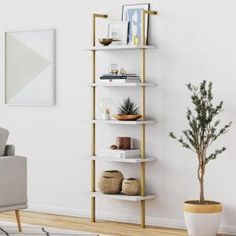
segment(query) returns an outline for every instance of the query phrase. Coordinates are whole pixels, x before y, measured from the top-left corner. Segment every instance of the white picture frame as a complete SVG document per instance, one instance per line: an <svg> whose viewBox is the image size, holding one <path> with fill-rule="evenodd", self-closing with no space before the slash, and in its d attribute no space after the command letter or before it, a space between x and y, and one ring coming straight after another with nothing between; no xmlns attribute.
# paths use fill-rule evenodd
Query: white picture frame
<svg viewBox="0 0 236 236"><path fill-rule="evenodd" d="M7 30L4 32L5 50L5 104L13 106L51 106L55 104L55 28L44 27L46 28L32 28L11 30Z"/></svg>
<svg viewBox="0 0 236 236"><path fill-rule="evenodd" d="M128 22L126 21L113 21L108 23L108 38L111 38L115 40L115 41L112 42L112 45L127 45L128 39Z"/></svg>

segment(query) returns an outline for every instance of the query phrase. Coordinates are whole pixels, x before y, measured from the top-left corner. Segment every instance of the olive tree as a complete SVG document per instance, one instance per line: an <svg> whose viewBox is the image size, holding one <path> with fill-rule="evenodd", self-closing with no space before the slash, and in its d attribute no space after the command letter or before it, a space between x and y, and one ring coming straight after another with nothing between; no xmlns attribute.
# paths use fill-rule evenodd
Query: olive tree
<svg viewBox="0 0 236 236"><path fill-rule="evenodd" d="M191 84L192 83L187 84L187 88L191 93L191 100L193 105L193 109L187 108L187 113L188 129L183 131L183 135L178 138L172 132L168 135L172 138L175 139L185 148L189 149L195 153L198 159L198 166L197 175L200 185L200 193L199 204L205 204L204 189L204 178L206 169L206 165L212 160L215 160L218 156L220 154L226 150L226 147L222 147L217 149L210 153L207 152L211 144L228 131L230 126L231 126L232 122L220 127L220 120L215 118L223 111L223 104L222 100L216 107L213 103L212 84L211 82L207 83L205 80L201 82L199 87Z"/></svg>

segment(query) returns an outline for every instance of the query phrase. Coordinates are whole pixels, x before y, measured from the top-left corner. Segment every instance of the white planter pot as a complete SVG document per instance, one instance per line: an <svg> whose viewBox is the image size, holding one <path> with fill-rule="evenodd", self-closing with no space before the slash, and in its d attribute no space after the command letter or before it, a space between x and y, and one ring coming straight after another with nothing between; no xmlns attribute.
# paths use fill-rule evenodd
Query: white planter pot
<svg viewBox="0 0 236 236"><path fill-rule="evenodd" d="M188 201L184 203L184 215L185 221L189 236L215 236L217 235L220 222L221 218L222 209L222 205L221 203L208 201L209 204L205 205L206 204L202 205L196 204L196 201Z"/></svg>

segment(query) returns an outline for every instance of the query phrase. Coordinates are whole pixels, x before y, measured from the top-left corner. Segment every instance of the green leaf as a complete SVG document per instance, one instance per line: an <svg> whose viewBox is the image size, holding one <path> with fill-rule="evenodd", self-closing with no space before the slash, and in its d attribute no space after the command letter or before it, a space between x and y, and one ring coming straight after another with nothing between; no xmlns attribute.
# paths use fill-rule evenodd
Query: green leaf
<svg viewBox="0 0 236 236"><path fill-rule="evenodd" d="M137 115L139 111L139 109L136 103L134 102L128 97L129 98L124 99L122 106L121 104L120 107L118 109L119 114L130 115Z"/></svg>
<svg viewBox="0 0 236 236"><path fill-rule="evenodd" d="M222 147L221 149L216 149L215 152L211 153L205 160L205 166L209 161L214 160L218 157L219 153L220 154L226 150L226 147Z"/></svg>

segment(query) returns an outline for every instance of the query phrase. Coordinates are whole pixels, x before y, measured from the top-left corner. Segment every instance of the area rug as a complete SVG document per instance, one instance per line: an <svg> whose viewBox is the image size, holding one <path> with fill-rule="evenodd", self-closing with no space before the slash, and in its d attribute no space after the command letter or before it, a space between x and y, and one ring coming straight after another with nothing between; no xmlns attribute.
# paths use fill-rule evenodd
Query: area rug
<svg viewBox="0 0 236 236"><path fill-rule="evenodd" d="M79 231L70 230L54 228L41 226L36 226L24 224L22 226L22 231L24 232L19 233L16 224L10 222L0 221L0 236L24 236L22 235L31 236L101 236L101 235Z"/></svg>

